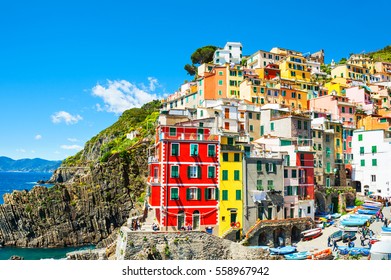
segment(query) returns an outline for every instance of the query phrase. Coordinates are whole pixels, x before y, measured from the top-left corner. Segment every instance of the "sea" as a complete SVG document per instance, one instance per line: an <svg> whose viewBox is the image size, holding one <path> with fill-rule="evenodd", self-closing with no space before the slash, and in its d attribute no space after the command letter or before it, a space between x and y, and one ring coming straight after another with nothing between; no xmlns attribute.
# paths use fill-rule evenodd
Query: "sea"
<svg viewBox="0 0 391 280"><path fill-rule="evenodd" d="M0 204L4 204L3 197L4 193L11 193L15 190L29 190L35 186L40 179L45 181L51 178L52 173L32 172L0 172ZM87 247L47 248L24 248L4 247L0 247L0 260L8 260L11 256L15 255L23 257L26 260L55 259L63 259L66 257L66 253L73 251L84 249L93 249L92 245ZM47 187L51 187L51 185L43 185Z"/></svg>

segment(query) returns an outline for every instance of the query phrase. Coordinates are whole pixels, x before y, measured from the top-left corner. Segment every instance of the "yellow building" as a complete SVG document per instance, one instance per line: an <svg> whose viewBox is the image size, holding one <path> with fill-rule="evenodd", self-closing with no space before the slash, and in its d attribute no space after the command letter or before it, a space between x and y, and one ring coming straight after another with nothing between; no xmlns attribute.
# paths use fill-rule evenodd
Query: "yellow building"
<svg viewBox="0 0 391 280"><path fill-rule="evenodd" d="M339 96L344 96L346 88L350 88L349 87L346 82L346 79L344 78L334 78L329 82L325 84L325 88L327 88L328 94L332 94L334 92Z"/></svg>
<svg viewBox="0 0 391 280"><path fill-rule="evenodd" d="M288 55L279 65L281 78L305 82L310 82L311 80L311 72L306 63L306 59L302 56L298 55Z"/></svg>
<svg viewBox="0 0 391 280"><path fill-rule="evenodd" d="M375 64L374 60L367 55L365 54L352 54L347 61L347 64L359 66L364 68L368 69L370 74L374 74L375 72Z"/></svg>
<svg viewBox="0 0 391 280"><path fill-rule="evenodd" d="M220 170L219 179L220 183L219 186L220 192L219 199L220 197L219 206L219 229L218 236L223 236L235 230L237 240L239 240L243 222L242 218L243 216L243 171L242 163L243 159L243 152L240 146L235 146L235 137L223 136L221 137L220 158Z"/></svg>
<svg viewBox="0 0 391 280"><path fill-rule="evenodd" d="M339 65L335 67L335 68L331 70L331 77L334 78L341 78L361 81L368 82L370 81L370 76L369 69L367 68L356 65L346 64L342 64L344 65Z"/></svg>

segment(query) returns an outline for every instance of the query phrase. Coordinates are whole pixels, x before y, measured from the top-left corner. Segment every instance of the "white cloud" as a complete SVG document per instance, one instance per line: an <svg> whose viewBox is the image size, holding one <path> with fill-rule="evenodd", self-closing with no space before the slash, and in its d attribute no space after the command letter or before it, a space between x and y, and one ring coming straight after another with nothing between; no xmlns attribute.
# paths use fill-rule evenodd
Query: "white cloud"
<svg viewBox="0 0 391 280"><path fill-rule="evenodd" d="M92 95L102 98L104 103L103 107L97 103L96 107L98 111L105 111L114 113L119 114L128 109L135 107L139 107L142 105L155 99L159 99L158 95L151 93L159 85L157 79L150 77L148 79L150 84L148 88L144 85L138 86L131 83L125 80L117 81L112 81L108 80L108 85L104 86L97 84L92 90Z"/></svg>
<svg viewBox="0 0 391 280"><path fill-rule="evenodd" d="M79 140L75 138L67 138L68 141L73 142L78 142Z"/></svg>
<svg viewBox="0 0 391 280"><path fill-rule="evenodd" d="M61 112L57 112L51 116L52 122L54 123L58 123L65 122L67 125L71 124L75 124L81 120L84 119L79 115L71 115L70 113L63 111L59 111Z"/></svg>
<svg viewBox="0 0 391 280"><path fill-rule="evenodd" d="M84 148L78 145L61 145L61 149L70 150L81 150Z"/></svg>
<svg viewBox="0 0 391 280"><path fill-rule="evenodd" d="M39 134L35 136L35 139L38 140L42 139L42 135Z"/></svg>

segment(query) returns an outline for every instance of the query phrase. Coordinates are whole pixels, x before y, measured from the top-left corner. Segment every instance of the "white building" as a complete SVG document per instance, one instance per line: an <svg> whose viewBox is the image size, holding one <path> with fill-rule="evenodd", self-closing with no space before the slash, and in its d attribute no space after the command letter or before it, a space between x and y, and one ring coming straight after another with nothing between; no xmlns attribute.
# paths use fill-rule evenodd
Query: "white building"
<svg viewBox="0 0 391 280"><path fill-rule="evenodd" d="M247 60L247 67L251 69L263 68L267 66L269 64L277 64L286 56L270 52L260 50L250 56Z"/></svg>
<svg viewBox="0 0 391 280"><path fill-rule="evenodd" d="M242 59L242 44L239 42L227 42L224 48L225 49L217 49L214 53L213 60L214 64L217 64L222 65L226 63L233 64L240 64Z"/></svg>
<svg viewBox="0 0 391 280"><path fill-rule="evenodd" d="M352 168L352 181L355 181L357 192L363 193L368 192L385 197L391 197L390 185L391 181L391 173L388 164L390 164L391 158L391 132L386 132L383 130L355 130L353 133L352 148L353 159Z"/></svg>

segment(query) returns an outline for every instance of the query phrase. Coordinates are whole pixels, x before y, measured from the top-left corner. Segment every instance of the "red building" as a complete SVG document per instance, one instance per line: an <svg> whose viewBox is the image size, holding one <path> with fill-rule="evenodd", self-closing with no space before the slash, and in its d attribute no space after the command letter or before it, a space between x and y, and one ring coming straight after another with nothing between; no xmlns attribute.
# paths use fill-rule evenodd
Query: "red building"
<svg viewBox="0 0 391 280"><path fill-rule="evenodd" d="M149 203L162 230L178 230L189 225L194 229L204 229L209 226L215 226L218 221L218 179L219 169L218 160L219 152L218 137L210 134L210 129L202 127L188 127L177 125L175 126L159 126L156 133L155 156L149 157Z"/></svg>
<svg viewBox="0 0 391 280"><path fill-rule="evenodd" d="M314 195L314 152L308 152L298 151L296 154L296 164L298 168L299 172L299 179L298 194L300 200L314 200L315 196Z"/></svg>

